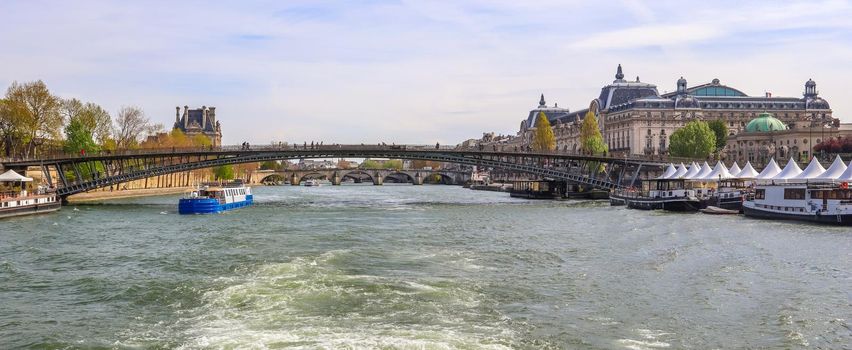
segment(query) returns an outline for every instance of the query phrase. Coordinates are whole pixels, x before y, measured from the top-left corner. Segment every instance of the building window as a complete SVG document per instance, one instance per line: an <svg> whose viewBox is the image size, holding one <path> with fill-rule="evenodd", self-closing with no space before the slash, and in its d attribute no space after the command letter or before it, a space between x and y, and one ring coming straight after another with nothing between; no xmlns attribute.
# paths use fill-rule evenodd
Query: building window
<svg viewBox="0 0 852 350"><path fill-rule="evenodd" d="M805 189L784 189L784 199L805 199Z"/></svg>

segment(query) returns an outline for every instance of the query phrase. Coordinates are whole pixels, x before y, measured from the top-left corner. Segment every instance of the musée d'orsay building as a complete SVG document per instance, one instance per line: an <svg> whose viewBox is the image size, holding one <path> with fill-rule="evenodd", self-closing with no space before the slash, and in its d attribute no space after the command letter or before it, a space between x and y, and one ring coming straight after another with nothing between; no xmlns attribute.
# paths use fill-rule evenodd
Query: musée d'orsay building
<svg viewBox="0 0 852 350"><path fill-rule="evenodd" d="M619 64L614 82L603 87L599 96L591 101L590 108L571 112L566 108L548 107L542 95L538 108L530 111L529 117L522 121L518 137L520 143L529 144L537 115L543 111L553 127L559 150L576 152L579 148L579 130L582 119L590 109L596 114L602 134L612 154L631 154L654 155L666 154L670 135L691 120L725 120L729 130L729 140L724 152L727 161L751 161L760 164L770 157L794 157L802 160L810 156L811 146L826 138L852 132L833 117L828 102L819 97L814 80L806 81L803 97L749 96L740 90L723 84L717 78L708 83L689 87L684 77L677 80L675 92L660 94L655 85L639 81L638 77L632 81L626 80ZM766 119L764 112L777 121Z"/></svg>

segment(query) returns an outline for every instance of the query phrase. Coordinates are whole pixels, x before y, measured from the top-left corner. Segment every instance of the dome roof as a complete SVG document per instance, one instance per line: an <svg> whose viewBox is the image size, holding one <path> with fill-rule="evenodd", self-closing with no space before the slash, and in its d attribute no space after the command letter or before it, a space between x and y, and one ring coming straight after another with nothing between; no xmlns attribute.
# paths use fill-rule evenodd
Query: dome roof
<svg viewBox="0 0 852 350"><path fill-rule="evenodd" d="M787 126L781 121L773 117L771 114L765 112L762 113L756 118L750 121L746 126L746 132L767 132L787 130Z"/></svg>
<svg viewBox="0 0 852 350"><path fill-rule="evenodd" d="M816 97L812 99L808 99L806 108L809 109L830 109L828 102L820 97Z"/></svg>

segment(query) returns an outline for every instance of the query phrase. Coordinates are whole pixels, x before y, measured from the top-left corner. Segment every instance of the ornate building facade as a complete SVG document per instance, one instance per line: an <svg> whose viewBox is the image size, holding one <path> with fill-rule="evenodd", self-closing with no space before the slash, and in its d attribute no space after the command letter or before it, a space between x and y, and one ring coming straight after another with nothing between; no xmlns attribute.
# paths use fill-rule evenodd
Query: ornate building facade
<svg viewBox="0 0 852 350"><path fill-rule="evenodd" d="M705 84L689 87L686 80L682 77L677 81L675 92L660 95L655 85L641 82L638 77L633 81L625 81L622 69L619 64L613 83L603 87L599 96L591 101L589 108L568 113L550 119L557 139L557 147L562 151L575 152L579 150L579 129L584 115L590 111L596 115L604 140L613 154L667 155L670 135L691 120L723 120L728 126L730 138L735 141L736 135L745 130L747 124L764 112L769 112L790 128L800 130L825 127L837 129L840 125L838 119L833 118L829 103L817 95L816 82L810 79L806 82L803 97L749 96L738 89L724 85L717 79ZM747 155L727 149L725 153L736 159L746 159ZM519 137L529 133L523 128L527 118L522 124ZM796 152L806 151L803 147L799 147Z"/></svg>
<svg viewBox="0 0 852 350"><path fill-rule="evenodd" d="M182 116L180 107L176 107L176 116L174 128L179 129L190 137L200 134L208 136L214 146L220 146L222 136L220 123L216 120L215 111L216 107L209 107L204 106L198 109L190 109L185 105Z"/></svg>

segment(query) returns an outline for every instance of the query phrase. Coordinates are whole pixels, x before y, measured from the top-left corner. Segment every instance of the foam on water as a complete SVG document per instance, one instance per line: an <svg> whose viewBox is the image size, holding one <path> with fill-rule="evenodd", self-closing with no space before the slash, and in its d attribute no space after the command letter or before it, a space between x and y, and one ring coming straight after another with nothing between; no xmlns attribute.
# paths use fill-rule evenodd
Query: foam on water
<svg viewBox="0 0 852 350"><path fill-rule="evenodd" d="M406 349L448 349L459 348L510 349L517 336L507 324L507 318L488 305L489 300L472 285L433 278L427 279L397 278L347 273L345 268L350 251L330 251L318 256L296 258L289 262L262 265L244 277L236 276L222 288L204 293L204 305L187 312L176 325L183 333L184 342L180 348L220 348L239 347L262 348L282 347L295 348L383 348Z"/></svg>

